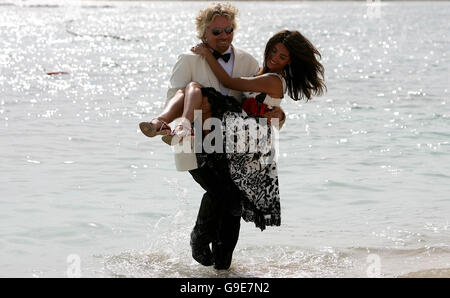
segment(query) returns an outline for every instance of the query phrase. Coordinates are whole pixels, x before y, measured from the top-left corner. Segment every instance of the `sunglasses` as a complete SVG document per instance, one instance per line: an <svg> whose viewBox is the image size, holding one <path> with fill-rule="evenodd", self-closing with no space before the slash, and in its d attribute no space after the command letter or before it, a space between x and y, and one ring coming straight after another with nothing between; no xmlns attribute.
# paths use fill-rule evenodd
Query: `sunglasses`
<svg viewBox="0 0 450 298"><path fill-rule="evenodd" d="M227 27L223 29L221 28L216 28L212 29L212 34L216 36L220 35L222 32L223 30L226 34L230 35L229 34L233 33L234 28L231 26L232 27Z"/></svg>

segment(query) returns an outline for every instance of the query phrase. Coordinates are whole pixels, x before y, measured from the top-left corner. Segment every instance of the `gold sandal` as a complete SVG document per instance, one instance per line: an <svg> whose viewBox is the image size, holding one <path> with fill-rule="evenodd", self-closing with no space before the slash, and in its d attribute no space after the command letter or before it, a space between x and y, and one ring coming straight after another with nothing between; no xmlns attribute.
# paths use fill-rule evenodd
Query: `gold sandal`
<svg viewBox="0 0 450 298"><path fill-rule="evenodd" d="M167 135L171 132L171 128L170 127L165 121L158 117L153 119L149 122L141 122L139 125L141 132L148 137L154 137L157 135ZM158 129L156 125L152 123L155 120L162 122L162 124Z"/></svg>
<svg viewBox="0 0 450 298"><path fill-rule="evenodd" d="M162 140L167 144L171 146L177 145L182 143L184 137L193 135L193 131L192 128L184 126L183 124L178 124L173 131L169 134L162 137ZM181 127L181 129L177 131L177 127Z"/></svg>

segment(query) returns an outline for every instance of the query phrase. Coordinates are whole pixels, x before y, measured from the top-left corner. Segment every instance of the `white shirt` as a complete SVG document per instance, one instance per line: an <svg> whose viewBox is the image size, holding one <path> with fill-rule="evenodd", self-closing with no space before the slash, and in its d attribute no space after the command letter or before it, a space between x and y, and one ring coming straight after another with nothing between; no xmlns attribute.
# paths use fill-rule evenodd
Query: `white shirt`
<svg viewBox="0 0 450 298"><path fill-rule="evenodd" d="M230 53L231 55L229 60L227 63L221 58L218 59L219 64L221 65L230 77L232 77L234 62L234 53L232 50L231 45L226 52L222 53L225 54ZM224 86L223 85L221 82L219 82L220 88L221 93L224 95L228 95L230 90Z"/></svg>

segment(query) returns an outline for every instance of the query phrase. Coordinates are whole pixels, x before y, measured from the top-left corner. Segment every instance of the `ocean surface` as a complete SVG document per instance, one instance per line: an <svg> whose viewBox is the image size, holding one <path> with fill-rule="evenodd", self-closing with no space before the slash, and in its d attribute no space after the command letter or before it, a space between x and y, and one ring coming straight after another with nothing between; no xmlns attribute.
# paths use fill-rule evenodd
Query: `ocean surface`
<svg viewBox="0 0 450 298"><path fill-rule="evenodd" d="M189 235L194 223L203 191L186 172L176 172L171 149L158 138L148 139L139 130L137 123L154 118L164 106L169 76L178 55L196 44L194 18L205 2L0 1L0 277L400 277L450 277L450 22L450 2L383 2L370 6L363 2L234 2L240 10L240 27L235 33L234 44L246 50L261 62L266 40L283 28L298 29L319 48L326 71L327 93L308 102L295 102L287 97L283 104L288 119L280 133L278 166L281 198L282 225L262 232L251 223L242 222L241 233L230 271L219 271L197 264L190 256Z"/></svg>

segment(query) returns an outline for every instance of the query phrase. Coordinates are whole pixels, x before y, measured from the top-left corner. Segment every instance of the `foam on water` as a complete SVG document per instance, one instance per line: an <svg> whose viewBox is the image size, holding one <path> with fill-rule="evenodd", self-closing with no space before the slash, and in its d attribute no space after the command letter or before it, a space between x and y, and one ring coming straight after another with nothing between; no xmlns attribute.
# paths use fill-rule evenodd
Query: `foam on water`
<svg viewBox="0 0 450 298"><path fill-rule="evenodd" d="M402 248L365 248L351 247L347 248L327 247L307 247L274 245L268 246L263 244L238 247L235 251L232 265L228 271L219 271L212 268L199 265L190 256L189 240L188 236L190 231L186 222L173 223L179 215L169 218L165 218L165 223L157 223L166 227L173 226L167 231L155 230L153 234L157 239L152 239L148 249L129 251L104 257L104 272L105 276L122 277L229 277L237 278L248 277L344 277L449 277L450 259L450 247L446 246L438 247L427 247L414 249ZM370 271L375 259L378 271Z"/></svg>

